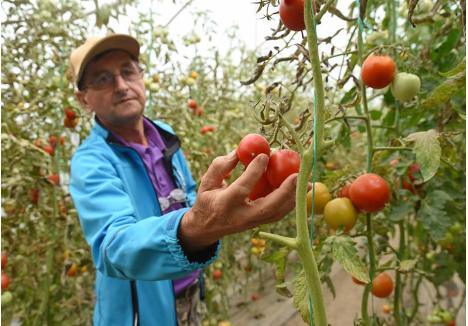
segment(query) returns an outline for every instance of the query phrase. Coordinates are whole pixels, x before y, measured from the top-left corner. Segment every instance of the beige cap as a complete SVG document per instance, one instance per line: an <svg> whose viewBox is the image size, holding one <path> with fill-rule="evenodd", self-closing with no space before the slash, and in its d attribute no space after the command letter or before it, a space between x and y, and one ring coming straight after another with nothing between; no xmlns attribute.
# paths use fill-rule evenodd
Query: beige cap
<svg viewBox="0 0 468 326"><path fill-rule="evenodd" d="M97 36L89 37L84 44L73 51L70 56L70 65L73 81L77 86L87 65L91 60L94 57L109 50L123 50L127 52L136 59L138 59L140 50L140 46L137 40L129 35L121 34L113 34L106 36Z"/></svg>

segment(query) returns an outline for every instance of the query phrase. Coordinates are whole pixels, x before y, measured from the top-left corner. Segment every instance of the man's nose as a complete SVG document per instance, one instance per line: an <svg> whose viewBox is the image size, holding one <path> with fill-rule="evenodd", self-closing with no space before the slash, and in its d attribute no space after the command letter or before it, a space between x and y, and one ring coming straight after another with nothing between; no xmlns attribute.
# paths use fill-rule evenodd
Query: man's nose
<svg viewBox="0 0 468 326"><path fill-rule="evenodd" d="M128 85L124 78L120 75L115 75L114 78L115 79L114 86L116 90L121 90L128 89Z"/></svg>

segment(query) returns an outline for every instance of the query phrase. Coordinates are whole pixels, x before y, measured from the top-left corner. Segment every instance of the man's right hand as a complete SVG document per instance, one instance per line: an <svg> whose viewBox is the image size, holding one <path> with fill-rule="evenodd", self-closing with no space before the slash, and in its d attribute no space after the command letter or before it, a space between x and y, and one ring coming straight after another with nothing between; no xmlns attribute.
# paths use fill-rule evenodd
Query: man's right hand
<svg viewBox="0 0 468 326"><path fill-rule="evenodd" d="M248 196L268 166L268 156L264 154L258 155L248 166L242 175L228 186L223 179L237 166L238 160L235 150L229 155L217 157L212 163L202 178L197 195L197 199L194 205L183 217L179 229L179 240L184 249L190 252L199 251L211 245L226 235L241 232L255 227L262 224L272 223L281 219L295 207L296 186L297 174L290 175L280 186L268 195L253 201L248 200Z"/></svg>

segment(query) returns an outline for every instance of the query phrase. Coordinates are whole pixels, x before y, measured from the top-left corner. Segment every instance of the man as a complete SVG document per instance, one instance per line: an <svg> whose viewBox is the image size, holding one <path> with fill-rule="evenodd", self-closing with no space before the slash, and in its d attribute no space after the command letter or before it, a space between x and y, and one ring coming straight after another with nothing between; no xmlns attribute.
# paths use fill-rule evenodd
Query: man
<svg viewBox="0 0 468 326"><path fill-rule="evenodd" d="M155 325L198 324L193 318L195 307L191 306L183 312L178 311L186 320L176 319L176 297L187 297L198 293L197 279L200 271L217 258L222 236L244 231L262 224L277 221L294 208L296 175L292 175L276 190L266 197L252 202L245 199L267 167L268 155L259 155L239 178L228 186L223 179L237 166L238 160L235 151L214 160L201 180L198 191L173 131L166 123L150 121L143 115L146 101L142 70L138 62L140 44L131 36L114 34L109 36L89 38L84 44L72 52L70 57L71 71L77 88L76 96L84 110L95 114L95 124L88 137L74 153L71 164L70 191L77 210L85 237L91 248L94 263L96 267L96 302L94 316L94 325Z"/></svg>

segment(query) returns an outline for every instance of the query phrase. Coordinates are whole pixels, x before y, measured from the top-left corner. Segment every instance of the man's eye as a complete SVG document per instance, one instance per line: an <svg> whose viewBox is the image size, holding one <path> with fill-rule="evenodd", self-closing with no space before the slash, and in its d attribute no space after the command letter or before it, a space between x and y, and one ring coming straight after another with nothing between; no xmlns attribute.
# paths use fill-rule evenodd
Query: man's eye
<svg viewBox="0 0 468 326"><path fill-rule="evenodd" d="M121 71L121 75L124 77L131 77L135 76L136 72L135 70L131 69L125 69Z"/></svg>
<svg viewBox="0 0 468 326"><path fill-rule="evenodd" d="M112 80L112 76L109 74L103 74L99 76L94 80L94 84L97 85L104 85L108 83Z"/></svg>

